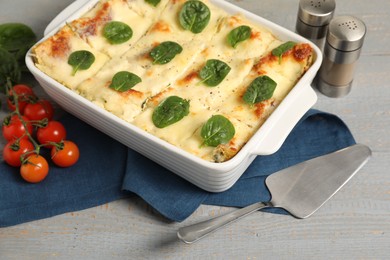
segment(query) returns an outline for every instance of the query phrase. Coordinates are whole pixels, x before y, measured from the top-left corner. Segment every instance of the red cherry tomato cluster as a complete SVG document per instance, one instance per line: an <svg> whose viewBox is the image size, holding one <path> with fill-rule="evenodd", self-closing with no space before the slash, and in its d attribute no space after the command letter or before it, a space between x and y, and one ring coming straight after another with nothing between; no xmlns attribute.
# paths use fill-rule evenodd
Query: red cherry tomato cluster
<svg viewBox="0 0 390 260"><path fill-rule="evenodd" d="M49 165L46 158L40 155L40 149L50 149L51 161L56 165L60 167L68 167L73 165L79 160L79 150L77 145L73 142L66 139L66 130L61 122L53 120L54 112L52 104L47 100L40 99L36 96L31 87L21 84L11 87L7 92L7 105L11 112L3 121L2 129L3 137L9 142L4 146L3 153L4 161L11 166L16 167L20 167L20 173L23 179L28 182L35 183L39 182L46 178L49 172Z"/></svg>

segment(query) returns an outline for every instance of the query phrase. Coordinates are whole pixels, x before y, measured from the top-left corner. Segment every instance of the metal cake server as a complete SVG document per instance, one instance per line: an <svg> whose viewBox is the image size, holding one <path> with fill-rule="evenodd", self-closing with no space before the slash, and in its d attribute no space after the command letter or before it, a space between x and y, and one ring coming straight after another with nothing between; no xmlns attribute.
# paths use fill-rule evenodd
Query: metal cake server
<svg viewBox="0 0 390 260"><path fill-rule="evenodd" d="M270 202L259 202L216 218L188 226L180 228L177 233L178 237L186 243L192 243L212 232L232 222L263 208L272 207L277 207L285 209L294 216L298 218L306 218L312 215L316 211L350 180L354 175L368 160L371 156L371 150L367 146L360 144L356 144L346 148L306 161L279 171L267 177L266 184L271 194L272 198Z"/></svg>

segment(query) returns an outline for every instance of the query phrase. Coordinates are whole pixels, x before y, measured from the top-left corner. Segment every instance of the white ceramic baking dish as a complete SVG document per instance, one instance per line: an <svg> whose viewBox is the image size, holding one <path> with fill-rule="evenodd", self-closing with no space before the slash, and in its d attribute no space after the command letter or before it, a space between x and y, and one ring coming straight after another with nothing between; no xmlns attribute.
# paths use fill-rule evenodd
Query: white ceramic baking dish
<svg viewBox="0 0 390 260"><path fill-rule="evenodd" d="M67 111L127 146L154 161L201 188L213 192L220 192L229 189L240 177L255 158L259 155L270 155L279 149L290 132L303 115L315 104L317 97L310 85L322 61L322 55L320 51L315 45L304 38L286 29L223 0L211 0L211 2L232 14L241 13L251 20L272 30L275 35L283 40L290 40L298 42L308 42L314 50L316 56L314 63L263 125L241 150L238 154L228 161L221 163L214 163L206 161L176 147L152 135L117 117L74 92L46 75L35 66L30 51L26 57L26 65L50 97ZM77 0L54 19L45 32L46 36L41 41L52 35L67 22L74 20L94 6L98 0Z"/></svg>

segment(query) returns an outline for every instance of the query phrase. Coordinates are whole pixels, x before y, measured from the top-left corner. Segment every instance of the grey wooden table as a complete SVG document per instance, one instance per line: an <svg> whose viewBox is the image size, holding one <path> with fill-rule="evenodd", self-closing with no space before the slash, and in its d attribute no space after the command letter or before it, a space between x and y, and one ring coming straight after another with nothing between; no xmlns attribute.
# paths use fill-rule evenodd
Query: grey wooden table
<svg viewBox="0 0 390 260"><path fill-rule="evenodd" d="M368 32L357 70L352 91L348 96L338 99L332 99L319 94L319 99L315 107L338 115L346 122L358 142L368 145L373 151L373 157L369 162L345 187L311 218L304 220L298 220L288 216L256 213L192 245L181 243L176 238L176 232L179 227L233 210L229 208L210 206L202 206L190 217L182 223L172 223L168 222L141 200L136 198L121 200L86 210L68 213L47 219L0 229L0 259L209 259L327 259L331 258L344 259L390 259L390 74L390 0L338 0L336 15L353 14L365 21L368 28ZM40 38L46 26L63 8L70 4L72 0L53 1L49 0L0 0L0 23L11 22L22 22L31 26ZM231 2L294 31L298 0L228 0Z"/></svg>

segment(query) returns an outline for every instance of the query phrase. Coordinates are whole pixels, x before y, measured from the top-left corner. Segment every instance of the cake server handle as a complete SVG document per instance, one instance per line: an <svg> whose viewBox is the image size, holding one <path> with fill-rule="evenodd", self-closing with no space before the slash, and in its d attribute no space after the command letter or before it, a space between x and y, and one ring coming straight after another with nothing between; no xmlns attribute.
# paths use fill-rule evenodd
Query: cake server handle
<svg viewBox="0 0 390 260"><path fill-rule="evenodd" d="M186 243L190 244L219 229L229 224L263 208L270 207L274 206L269 202L258 202L238 210L235 210L225 215L208 220L195 224L189 226L183 227L178 230L177 235L179 239Z"/></svg>

